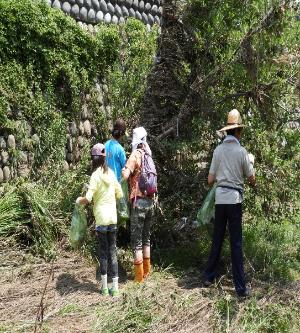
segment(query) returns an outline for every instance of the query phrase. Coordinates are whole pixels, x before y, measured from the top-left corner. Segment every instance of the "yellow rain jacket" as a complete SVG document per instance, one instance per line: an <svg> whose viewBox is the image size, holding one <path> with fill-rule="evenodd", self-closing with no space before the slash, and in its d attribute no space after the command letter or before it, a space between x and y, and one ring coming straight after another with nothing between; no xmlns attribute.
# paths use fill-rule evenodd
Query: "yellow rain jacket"
<svg viewBox="0 0 300 333"><path fill-rule="evenodd" d="M108 172L104 174L102 166L95 171L93 173L90 179L88 190L86 194L86 198L89 202L93 202L93 210L96 222L96 225L103 226L117 223L116 198L119 199L123 196L122 190L113 171L108 168Z"/></svg>

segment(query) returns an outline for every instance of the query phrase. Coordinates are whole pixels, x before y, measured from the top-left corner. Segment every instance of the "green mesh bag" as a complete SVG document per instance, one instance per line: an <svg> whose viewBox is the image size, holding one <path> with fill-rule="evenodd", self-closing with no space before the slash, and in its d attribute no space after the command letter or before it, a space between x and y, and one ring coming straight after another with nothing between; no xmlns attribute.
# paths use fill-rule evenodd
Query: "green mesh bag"
<svg viewBox="0 0 300 333"><path fill-rule="evenodd" d="M129 218L130 216L129 217L128 192L128 185L127 181L122 181L121 184L122 189L123 193L123 198L119 199L117 203L117 210L118 222L120 225L124 225Z"/></svg>
<svg viewBox="0 0 300 333"><path fill-rule="evenodd" d="M84 207L81 206L76 204L73 212L69 238L71 246L75 249L78 248L82 245L85 238L86 233L87 229L87 218L86 213Z"/></svg>
<svg viewBox="0 0 300 333"><path fill-rule="evenodd" d="M215 191L216 193L217 184L214 184L214 185L209 191L203 202L201 207L198 212L197 217L198 226L209 224L212 218L214 218L215 214Z"/></svg>

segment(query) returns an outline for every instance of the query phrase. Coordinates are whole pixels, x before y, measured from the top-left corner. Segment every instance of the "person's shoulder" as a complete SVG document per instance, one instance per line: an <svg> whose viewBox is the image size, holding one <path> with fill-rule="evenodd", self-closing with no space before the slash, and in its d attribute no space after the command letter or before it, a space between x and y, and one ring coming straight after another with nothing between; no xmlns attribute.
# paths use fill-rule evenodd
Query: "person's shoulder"
<svg viewBox="0 0 300 333"><path fill-rule="evenodd" d="M240 145L239 149L241 153L241 154L246 155L249 153L247 151L246 148L241 145Z"/></svg>
<svg viewBox="0 0 300 333"><path fill-rule="evenodd" d="M92 172L91 177L92 179L96 179L99 178L99 177L102 173L103 172L101 167L98 168Z"/></svg>
<svg viewBox="0 0 300 333"><path fill-rule="evenodd" d="M220 143L214 150L214 154L216 154L220 152L223 148L223 143Z"/></svg>
<svg viewBox="0 0 300 333"><path fill-rule="evenodd" d="M115 175L114 171L110 168L108 166L107 173L110 177L115 177Z"/></svg>

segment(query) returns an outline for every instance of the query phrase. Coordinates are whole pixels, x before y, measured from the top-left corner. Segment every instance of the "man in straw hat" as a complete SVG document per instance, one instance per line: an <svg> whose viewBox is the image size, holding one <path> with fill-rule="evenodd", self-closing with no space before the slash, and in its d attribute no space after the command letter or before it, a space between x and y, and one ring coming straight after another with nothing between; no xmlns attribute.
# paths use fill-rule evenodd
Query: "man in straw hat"
<svg viewBox="0 0 300 333"><path fill-rule="evenodd" d="M241 134L244 127L240 114L236 109L229 111L227 125L220 130L227 134L223 142L214 151L208 177L208 184L212 185L217 181L217 186L215 200L215 222L211 250L206 269L204 273L204 285L209 286L214 280L216 276L216 270L225 234L227 222L229 231L230 237L232 268L233 277L235 288L238 296L244 297L250 295L250 290L246 287L243 263L242 238L242 212L243 190L244 177L246 176L251 186L255 186L255 179L253 166L254 162L254 156L247 153L246 149L240 145Z"/></svg>

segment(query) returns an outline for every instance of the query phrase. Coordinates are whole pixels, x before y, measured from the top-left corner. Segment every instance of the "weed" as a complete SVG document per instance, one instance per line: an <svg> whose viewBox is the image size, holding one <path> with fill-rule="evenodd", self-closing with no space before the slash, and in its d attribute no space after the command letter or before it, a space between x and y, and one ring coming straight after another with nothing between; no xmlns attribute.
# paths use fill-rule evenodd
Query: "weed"
<svg viewBox="0 0 300 333"><path fill-rule="evenodd" d="M81 306L77 304L71 303L69 304L67 304L60 308L58 314L62 316L66 316L73 313L77 313L82 311L83 310Z"/></svg>

